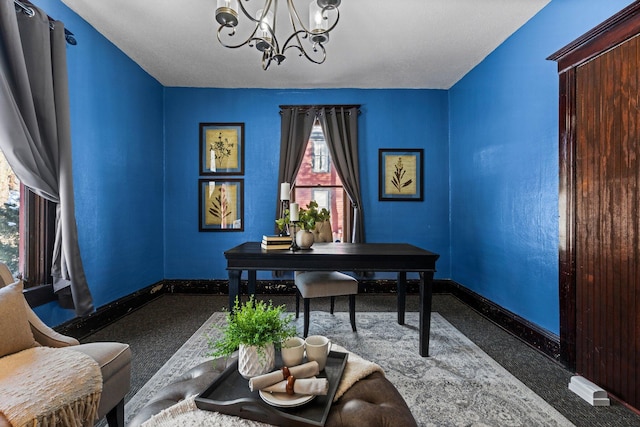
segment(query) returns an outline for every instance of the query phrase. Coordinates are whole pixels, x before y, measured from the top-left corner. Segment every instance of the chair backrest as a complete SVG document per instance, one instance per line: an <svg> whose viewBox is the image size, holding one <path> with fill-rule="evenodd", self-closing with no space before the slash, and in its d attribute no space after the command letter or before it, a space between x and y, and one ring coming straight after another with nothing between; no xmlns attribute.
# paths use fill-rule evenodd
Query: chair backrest
<svg viewBox="0 0 640 427"><path fill-rule="evenodd" d="M324 221L320 223L317 223L315 229L313 230L314 238L314 242L333 242L333 236L332 229L330 221Z"/></svg>

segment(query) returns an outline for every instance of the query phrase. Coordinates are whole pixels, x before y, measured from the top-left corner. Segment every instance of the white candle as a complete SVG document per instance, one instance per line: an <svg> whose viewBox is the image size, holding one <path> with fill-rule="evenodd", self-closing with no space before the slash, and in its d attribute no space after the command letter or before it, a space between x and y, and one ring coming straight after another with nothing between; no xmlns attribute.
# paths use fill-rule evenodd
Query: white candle
<svg viewBox="0 0 640 427"><path fill-rule="evenodd" d="M281 183L280 198L281 201L285 201L290 200L290 184L286 182L282 182L284 183Z"/></svg>
<svg viewBox="0 0 640 427"><path fill-rule="evenodd" d="M299 204L294 202L290 204L290 221L298 221L299 219Z"/></svg>

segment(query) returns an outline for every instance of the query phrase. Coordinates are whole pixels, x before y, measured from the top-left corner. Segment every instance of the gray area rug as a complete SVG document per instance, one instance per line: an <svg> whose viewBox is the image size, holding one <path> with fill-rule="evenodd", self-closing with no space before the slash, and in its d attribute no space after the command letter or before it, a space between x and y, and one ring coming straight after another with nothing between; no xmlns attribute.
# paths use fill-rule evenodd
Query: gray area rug
<svg viewBox="0 0 640 427"><path fill-rule="evenodd" d="M309 334L321 334L329 337L332 341L365 358L379 364L404 398L420 426L573 426L567 419L497 363L437 313L432 313L431 333L429 357L420 357L418 353L418 312L406 313L405 325L397 325L397 313L357 313L358 333L352 333L347 313L312 312ZM176 353L139 391L125 406L126 424L158 390L189 369L207 360L207 336L216 336L218 332L211 326L224 324L224 313L215 313L202 326ZM297 321L298 332L302 331L302 316Z"/></svg>

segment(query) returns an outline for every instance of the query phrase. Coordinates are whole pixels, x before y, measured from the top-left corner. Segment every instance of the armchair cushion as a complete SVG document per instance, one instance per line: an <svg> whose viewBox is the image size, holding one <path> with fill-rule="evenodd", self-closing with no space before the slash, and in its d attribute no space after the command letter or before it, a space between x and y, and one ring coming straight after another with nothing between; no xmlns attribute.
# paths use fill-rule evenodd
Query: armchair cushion
<svg viewBox="0 0 640 427"><path fill-rule="evenodd" d="M98 415L100 418L104 416L122 400L130 388L131 370L131 359L132 355L129 345L121 343L111 342L96 342L64 347L67 349L83 353L89 356L97 362L101 371L103 383L103 390L98 411Z"/></svg>
<svg viewBox="0 0 640 427"><path fill-rule="evenodd" d="M15 353L38 345L35 340L28 321L27 312L24 304L23 289L23 285L20 280L7 286L0 288L0 357Z"/></svg>

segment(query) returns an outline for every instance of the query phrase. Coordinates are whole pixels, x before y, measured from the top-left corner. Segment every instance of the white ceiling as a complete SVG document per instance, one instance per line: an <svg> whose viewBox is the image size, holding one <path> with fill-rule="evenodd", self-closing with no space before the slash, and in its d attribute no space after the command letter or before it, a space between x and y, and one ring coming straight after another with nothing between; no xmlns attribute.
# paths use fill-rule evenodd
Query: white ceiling
<svg viewBox="0 0 640 427"><path fill-rule="evenodd" d="M281 65L272 64L266 72L261 69L261 54L254 48L227 49L219 45L216 37L217 25L215 18L216 0L61 0L162 84L171 87L260 88L413 88L448 89L547 4L551 0L343 0L340 9L340 20L327 45L327 59L323 65L313 64L291 53ZM288 17L278 17L278 37L283 44L290 32ZM302 18L306 20L309 0L293 0ZM244 4L257 9L262 0L254 0ZM286 9L285 1L280 1L279 14ZM239 33L243 22L240 16Z"/></svg>

